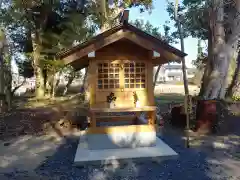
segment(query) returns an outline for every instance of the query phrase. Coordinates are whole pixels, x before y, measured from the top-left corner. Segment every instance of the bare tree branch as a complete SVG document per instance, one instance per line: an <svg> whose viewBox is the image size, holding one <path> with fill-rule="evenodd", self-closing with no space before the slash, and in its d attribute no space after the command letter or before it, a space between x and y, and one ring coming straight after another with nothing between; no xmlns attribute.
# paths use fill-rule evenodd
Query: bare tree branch
<svg viewBox="0 0 240 180"><path fill-rule="evenodd" d="M12 95L21 87L26 83L26 79L24 79L24 81L19 85L14 88L11 92Z"/></svg>

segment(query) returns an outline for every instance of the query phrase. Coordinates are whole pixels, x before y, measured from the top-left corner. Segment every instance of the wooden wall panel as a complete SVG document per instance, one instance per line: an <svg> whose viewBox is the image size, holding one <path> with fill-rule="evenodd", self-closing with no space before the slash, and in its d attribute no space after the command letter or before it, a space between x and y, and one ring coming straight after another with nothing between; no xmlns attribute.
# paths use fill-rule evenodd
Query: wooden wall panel
<svg viewBox="0 0 240 180"><path fill-rule="evenodd" d="M149 55L149 51L127 40L122 40L116 42L101 49L97 51L96 52L96 59L99 60L139 60L143 60L145 61Z"/></svg>
<svg viewBox="0 0 240 180"><path fill-rule="evenodd" d="M116 97L117 97L116 104L117 107L134 107L134 102L133 93L135 90L130 90L132 91L123 91L125 92L117 91L112 91L114 92ZM94 106L94 107L98 108L103 107L107 108L108 106L107 102L106 101L106 96L108 96L109 95L111 91L96 91L96 100ZM148 95L146 90L136 90L136 94L137 93L139 97L140 102L142 106L146 106L149 105L147 98Z"/></svg>
<svg viewBox="0 0 240 180"><path fill-rule="evenodd" d="M149 57L149 51L138 46L130 42L126 41L119 41L97 51L95 54L96 55L93 61L96 62L94 66L97 70L97 66L97 63L105 61L112 61L117 62L123 60L129 60L145 62L146 66L146 89L124 89L122 92L122 89L114 89L99 90L97 87L97 71L98 70L93 71L96 72L95 77L96 77L95 84L95 90L96 94L94 103L92 107L100 108L103 107L109 107L106 101L106 97L112 92L114 92L116 97L117 97L116 104L117 107L134 107L134 102L133 93L135 90L140 100L140 104L143 106L153 105L152 95L151 91L153 90L152 86L153 80L152 74L153 68L152 61ZM125 81L119 80L123 83ZM121 75L120 78L124 78ZM90 82L94 82L93 80Z"/></svg>

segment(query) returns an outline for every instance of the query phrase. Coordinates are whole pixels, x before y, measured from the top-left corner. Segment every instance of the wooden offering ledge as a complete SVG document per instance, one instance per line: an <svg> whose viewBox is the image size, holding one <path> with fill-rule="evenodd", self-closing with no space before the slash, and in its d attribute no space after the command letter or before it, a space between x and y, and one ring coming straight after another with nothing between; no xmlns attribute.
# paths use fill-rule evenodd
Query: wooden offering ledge
<svg viewBox="0 0 240 180"><path fill-rule="evenodd" d="M153 125L132 125L128 126L122 126L98 127L93 127L86 130L86 134L108 134L123 133L133 133L150 132L154 132L156 131L156 127Z"/></svg>
<svg viewBox="0 0 240 180"><path fill-rule="evenodd" d="M137 108L133 107L125 108L90 108L90 128L88 129L88 133L92 134L96 133L100 133L100 134L104 133L108 133L130 131L134 132L137 131L144 131L142 132L150 131L154 131L156 111L156 106L144 106ZM113 119L110 115L109 117L105 116L96 116L96 113L114 113L117 112L135 112L135 118L139 118L140 112L147 112L148 115L147 124L141 126L139 125L122 126L114 127L96 127L97 121L109 121L107 122L116 121L120 121L124 120L126 121L128 117L129 122L130 121L134 119L134 117L128 115L126 118L124 115L118 117L114 116Z"/></svg>
<svg viewBox="0 0 240 180"><path fill-rule="evenodd" d="M128 108L90 108L90 112L95 113L100 113L115 112L141 112L154 111L156 110L156 106L144 106L142 107L136 108L132 107Z"/></svg>

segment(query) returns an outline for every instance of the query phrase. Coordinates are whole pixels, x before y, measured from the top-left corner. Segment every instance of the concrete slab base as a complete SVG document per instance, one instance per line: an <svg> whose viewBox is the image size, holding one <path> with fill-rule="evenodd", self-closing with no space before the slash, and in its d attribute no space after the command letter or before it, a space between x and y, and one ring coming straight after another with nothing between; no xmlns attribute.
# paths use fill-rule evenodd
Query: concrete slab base
<svg viewBox="0 0 240 180"><path fill-rule="evenodd" d="M153 132L131 132L133 133L127 132L122 132L107 134L90 134L86 135L85 139L86 145L87 145L89 150L111 149L128 148L147 147L155 146L156 142L156 132L152 131Z"/></svg>
<svg viewBox="0 0 240 180"><path fill-rule="evenodd" d="M75 166L82 165L90 164L93 165L100 164L104 165L109 164L118 164L125 160L132 159L136 160L141 162L146 160L147 159L152 159L158 162L162 160L164 160L177 157L178 154L171 148L159 138L156 138L156 145L151 147L124 148L105 149L93 150L89 149L87 141L84 137L84 139L80 139L75 156L74 163Z"/></svg>

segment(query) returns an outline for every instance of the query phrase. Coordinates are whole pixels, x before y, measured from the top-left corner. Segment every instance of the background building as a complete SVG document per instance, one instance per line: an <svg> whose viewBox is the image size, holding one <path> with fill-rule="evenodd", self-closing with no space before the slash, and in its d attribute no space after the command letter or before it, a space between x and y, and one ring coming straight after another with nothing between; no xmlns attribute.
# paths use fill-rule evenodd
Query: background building
<svg viewBox="0 0 240 180"><path fill-rule="evenodd" d="M166 64L162 66L160 70L157 82L164 82L183 81L183 77L182 66L181 64ZM187 76L188 79L194 77L195 73L195 68L186 68ZM157 68L156 66L154 69L154 75L155 75Z"/></svg>

